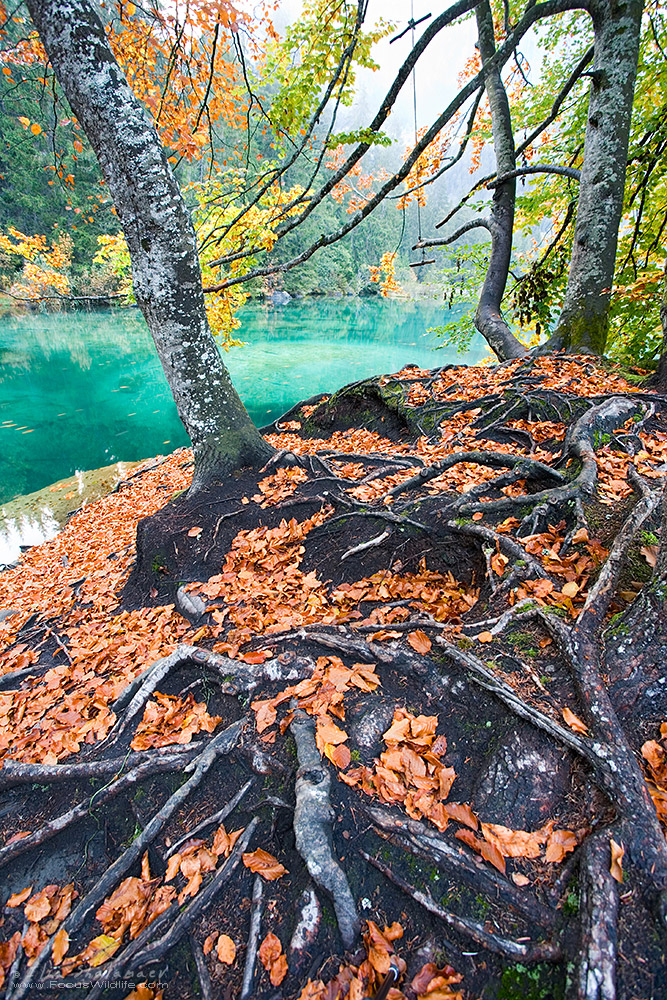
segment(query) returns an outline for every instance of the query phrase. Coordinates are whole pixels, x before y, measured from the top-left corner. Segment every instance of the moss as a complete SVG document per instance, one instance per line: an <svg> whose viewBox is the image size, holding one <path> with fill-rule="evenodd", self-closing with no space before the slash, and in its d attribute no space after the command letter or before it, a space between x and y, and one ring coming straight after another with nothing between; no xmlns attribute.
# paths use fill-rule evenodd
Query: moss
<svg viewBox="0 0 667 1000"><path fill-rule="evenodd" d="M575 890L571 890L568 894L563 903L562 911L567 916L573 916L577 914L579 910L579 895Z"/></svg>
<svg viewBox="0 0 667 1000"><path fill-rule="evenodd" d="M503 971L497 995L497 1000L564 1000L564 985L562 973L559 969L545 963L541 963L530 968L518 963Z"/></svg>
<svg viewBox="0 0 667 1000"><path fill-rule="evenodd" d="M538 657L538 650L535 645L535 637L529 633L523 632L514 632L507 636L509 641L526 655L532 657Z"/></svg>

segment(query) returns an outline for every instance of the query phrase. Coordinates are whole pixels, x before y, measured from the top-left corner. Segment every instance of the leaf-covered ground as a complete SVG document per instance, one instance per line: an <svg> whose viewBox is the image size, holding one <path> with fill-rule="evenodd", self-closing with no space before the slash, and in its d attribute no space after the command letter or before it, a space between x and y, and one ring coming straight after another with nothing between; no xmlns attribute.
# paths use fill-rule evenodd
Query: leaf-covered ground
<svg viewBox="0 0 667 1000"><path fill-rule="evenodd" d="M660 550L662 493L667 466L666 401L579 357L471 368L405 369L299 405L265 433L278 452L269 466L190 496L191 456L184 450L140 468L111 494L77 513L53 541L32 549L0 576L0 768L3 888L0 973L6 997L57 996L68 985L86 994L137 998L282 996L307 1000L360 1000L385 986L391 998L657 998L664 982L667 794L666 562Z"/></svg>

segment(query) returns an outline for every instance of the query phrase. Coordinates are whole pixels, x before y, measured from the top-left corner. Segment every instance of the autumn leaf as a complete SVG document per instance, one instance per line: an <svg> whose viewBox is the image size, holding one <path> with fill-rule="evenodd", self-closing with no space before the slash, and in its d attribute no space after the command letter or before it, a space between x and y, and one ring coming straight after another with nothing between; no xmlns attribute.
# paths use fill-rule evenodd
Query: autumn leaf
<svg viewBox="0 0 667 1000"><path fill-rule="evenodd" d="M488 643L492 642L494 638L493 634L489 631L483 631L477 634L476 639L481 643Z"/></svg>
<svg viewBox="0 0 667 1000"><path fill-rule="evenodd" d="M588 728L567 706L562 709L563 717L567 725L574 731L582 735L588 735Z"/></svg>
<svg viewBox="0 0 667 1000"><path fill-rule="evenodd" d="M32 891L32 885L21 891L10 896L5 905L11 908L17 907L23 903L30 895Z"/></svg>
<svg viewBox="0 0 667 1000"><path fill-rule="evenodd" d="M456 832L455 837L464 842L505 875L506 868L504 858L496 846L476 836L471 830L465 829L461 829Z"/></svg>
<svg viewBox="0 0 667 1000"><path fill-rule="evenodd" d="M101 965L114 955L121 945L121 941L107 934L102 934L92 940L82 954L82 959L88 963L89 967L97 967Z"/></svg>
<svg viewBox="0 0 667 1000"><path fill-rule="evenodd" d="M170 857L167 865L167 869L164 877L165 883L170 881L179 873L182 858L180 853L177 852Z"/></svg>
<svg viewBox="0 0 667 1000"><path fill-rule="evenodd" d="M546 861L552 863L560 863L566 854L574 850L578 844L577 836L572 831L564 830L553 830L548 839L545 857Z"/></svg>
<svg viewBox="0 0 667 1000"><path fill-rule="evenodd" d="M4 846L8 846L14 843L31 835L31 831L19 831L13 835L6 841Z"/></svg>
<svg viewBox="0 0 667 1000"><path fill-rule="evenodd" d="M52 949L52 955L53 963L56 967L61 963L64 956L67 952L69 948L69 935L65 928L61 928L56 934L53 940Z"/></svg>
<svg viewBox="0 0 667 1000"><path fill-rule="evenodd" d="M204 955L208 955L212 950L217 938L217 934L214 932L207 936L203 944L202 948Z"/></svg>
<svg viewBox="0 0 667 1000"><path fill-rule="evenodd" d="M564 584L561 589L561 593L565 596L571 598L577 595L580 589L578 585L575 581L569 581Z"/></svg>
<svg viewBox="0 0 667 1000"><path fill-rule="evenodd" d="M651 568L655 568L659 552L659 545L651 545L649 546L641 546L640 551L647 563Z"/></svg>
<svg viewBox="0 0 667 1000"><path fill-rule="evenodd" d="M229 965L234 963L236 956L236 947L232 939L227 935L222 934L218 938L216 946L216 953L220 962Z"/></svg>
<svg viewBox="0 0 667 1000"><path fill-rule="evenodd" d="M343 770L348 767L351 761L351 753L348 747L343 745L336 746L329 744L325 744L324 751L324 755L338 768Z"/></svg>
<svg viewBox="0 0 667 1000"><path fill-rule="evenodd" d="M610 838L611 859L610 872L613 878L619 883L623 883L623 874L622 863L625 851L623 845L618 843L612 838Z"/></svg>
<svg viewBox="0 0 667 1000"><path fill-rule="evenodd" d="M530 880L524 875L515 871L511 876L512 881L519 887L524 887L530 884Z"/></svg>
<svg viewBox="0 0 667 1000"><path fill-rule="evenodd" d="M478 829L478 820L476 816L469 805L464 803L444 803L444 809L447 815L452 819L466 826L475 831Z"/></svg>
<svg viewBox="0 0 667 1000"><path fill-rule="evenodd" d="M407 641L416 652L423 654L425 654L429 652L432 646L431 640L429 638L422 630L415 630L414 632L410 632L407 637Z"/></svg>
<svg viewBox="0 0 667 1000"><path fill-rule="evenodd" d="M34 895L26 904L24 908L24 914L27 920L31 922L38 922L51 913L51 900L45 890Z"/></svg>
<svg viewBox="0 0 667 1000"><path fill-rule="evenodd" d="M322 754L326 745L337 745L345 742L348 738L348 734L334 723L328 716L321 716L317 718L316 739L317 746Z"/></svg>
<svg viewBox="0 0 667 1000"><path fill-rule="evenodd" d="M267 881L272 881L277 879L288 873L286 868L272 855L258 847L254 852L244 853L242 857L244 865L252 872L258 874Z"/></svg>
<svg viewBox="0 0 667 1000"><path fill-rule="evenodd" d="M203 533L203 528L198 526L193 526L195 527L190 528L187 533L188 537L193 537L197 538Z"/></svg>
<svg viewBox="0 0 667 1000"><path fill-rule="evenodd" d="M481 823L481 830L484 837L489 843L495 846L504 857L520 857L534 859L540 856L542 844L546 841L553 827L552 823L532 833L526 831L510 829L502 825Z"/></svg>
<svg viewBox="0 0 667 1000"><path fill-rule="evenodd" d="M269 974L272 985L277 986L281 984L286 975L288 970L287 961L282 951L282 946L280 940L270 931L261 943L258 954L262 964Z"/></svg>

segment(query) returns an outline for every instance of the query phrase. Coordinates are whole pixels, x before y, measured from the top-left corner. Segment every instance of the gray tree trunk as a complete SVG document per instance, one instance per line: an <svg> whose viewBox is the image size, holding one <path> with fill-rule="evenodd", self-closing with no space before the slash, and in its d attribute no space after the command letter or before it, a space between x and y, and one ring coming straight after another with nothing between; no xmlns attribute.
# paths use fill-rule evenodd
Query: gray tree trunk
<svg viewBox="0 0 667 1000"><path fill-rule="evenodd" d="M262 464L274 451L261 437L236 392L210 332L206 314L193 225L154 126L132 92L110 48L97 13L89 0L27 0L28 9L66 98L95 151L115 205L131 254L134 292L149 327L180 416L193 445L195 458L194 490L242 466Z"/></svg>
<svg viewBox="0 0 667 1000"><path fill-rule="evenodd" d="M512 333L502 315L501 304L508 277L512 246L516 191L516 177L497 185L494 191L490 221L491 247L489 263L475 316L475 325L501 360L520 357L526 354L526 348ZM496 167L498 178L516 168L515 147L509 103L498 65L486 66L496 53L493 19L489 1L485 0L476 7L479 49L485 69L485 85L490 106Z"/></svg>
<svg viewBox="0 0 667 1000"><path fill-rule="evenodd" d="M592 0L589 7L594 27L594 58L573 250L567 288L560 318L555 332L545 346L545 350L562 350L602 354L606 346L611 289L613 282L618 235L623 203L628 147L638 56L642 11L642 0Z"/></svg>

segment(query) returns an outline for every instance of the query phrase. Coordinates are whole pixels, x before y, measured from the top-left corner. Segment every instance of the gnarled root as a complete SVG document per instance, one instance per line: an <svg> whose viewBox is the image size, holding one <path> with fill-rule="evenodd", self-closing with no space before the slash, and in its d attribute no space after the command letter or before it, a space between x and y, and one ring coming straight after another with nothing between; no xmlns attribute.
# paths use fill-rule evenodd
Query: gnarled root
<svg viewBox="0 0 667 1000"><path fill-rule="evenodd" d="M596 834L589 837L583 847L580 869L580 942L577 966L570 994L571 1000L616 1000L616 985L615 981L617 924L619 903L617 884L610 873L610 850L608 838L601 834Z"/></svg>
<svg viewBox="0 0 667 1000"><path fill-rule="evenodd" d="M313 719L300 711L296 711L290 727L296 741L299 766L296 783L296 804L294 816L294 829L297 848L306 863L309 872L314 881L329 893L332 899L342 940L346 948L351 947L359 936L360 924L355 903L345 874L332 852L331 841L332 810L329 797L331 778L329 772L323 767L315 739L315 727Z"/></svg>

